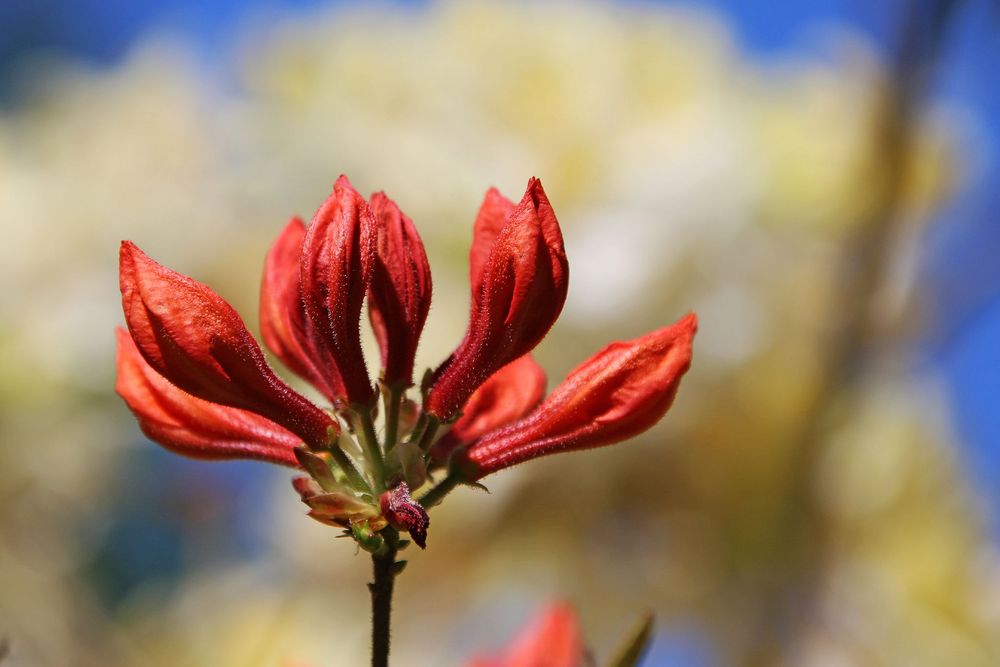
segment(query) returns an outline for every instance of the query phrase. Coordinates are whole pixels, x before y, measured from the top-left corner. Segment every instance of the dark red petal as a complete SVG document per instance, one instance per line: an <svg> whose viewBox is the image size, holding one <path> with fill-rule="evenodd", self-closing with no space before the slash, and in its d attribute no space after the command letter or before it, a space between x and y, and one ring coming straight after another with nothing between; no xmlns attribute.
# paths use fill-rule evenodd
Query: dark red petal
<svg viewBox="0 0 1000 667"><path fill-rule="evenodd" d="M496 372L473 393L465 404L463 414L453 425L449 431L436 442L431 451L434 461L444 464L452 451L475 440L485 434L521 418L538 405L544 396L546 381L545 371L527 354L513 361Z"/></svg>
<svg viewBox="0 0 1000 667"><path fill-rule="evenodd" d="M150 439L179 454L200 459L254 459L295 467L297 463L294 451L301 441L297 436L265 418L247 411L208 402L190 395L170 383L145 362L129 334L119 327L116 331L117 343L117 375L116 390L137 418L141 429Z"/></svg>
<svg viewBox="0 0 1000 667"><path fill-rule="evenodd" d="M530 624L521 631L508 648L497 657L473 659L467 667L582 667L584 655L584 649L581 631L575 614L571 607L563 603L555 603L537 616Z"/></svg>
<svg viewBox="0 0 1000 667"><path fill-rule="evenodd" d="M400 482L396 487L383 493L380 498L381 509L384 516L392 526L398 529L407 531L416 544L422 549L426 547L426 537L429 524L429 518L424 508L410 496L408 485L404 482Z"/></svg>
<svg viewBox="0 0 1000 667"><path fill-rule="evenodd" d="M696 315L690 314L676 323L628 342L613 343L580 365L557 387L533 413L516 423L485 435L463 453L463 469L475 479L526 460L561 451L586 449L619 442L646 430L660 420L672 403L682 377L690 366L693 337L697 328Z"/></svg>
<svg viewBox="0 0 1000 667"><path fill-rule="evenodd" d="M262 338L269 349L291 370L308 381L332 402L335 396L322 371L321 360L305 333L306 328L305 317L299 286L299 266L306 229L300 217L293 217L281 232L268 253L265 264L260 295L260 317Z"/></svg>
<svg viewBox="0 0 1000 667"><path fill-rule="evenodd" d="M380 192L371 197L371 207L378 229L377 254L369 292L369 315L382 355L383 378L388 385L408 386L412 384L413 367L417 346L430 306L432 285L429 265L422 242L412 222L391 199Z"/></svg>
<svg viewBox="0 0 1000 667"><path fill-rule="evenodd" d="M124 241L120 253L120 282L124 313L132 338L143 358L172 384L202 400L252 411L282 425L310 444L320 445L326 442L329 428L337 428L330 417L276 377L267 364L262 351L234 309L207 286L158 264L130 242Z"/></svg>
<svg viewBox="0 0 1000 667"><path fill-rule="evenodd" d="M376 236L375 224L370 207L342 175L335 184L333 192L316 213L305 237L300 269L301 297L305 307L307 334L323 360L323 368L339 402L369 405L374 399L374 392L366 367L360 341L360 318L363 302L369 286L376 250Z"/></svg>
<svg viewBox="0 0 1000 667"><path fill-rule="evenodd" d="M474 225L472 245L470 251L470 283L472 291L472 303L474 309L478 302L482 288L483 273L486 263L495 241L505 223L515 208L515 204L505 197L495 188L490 188L487 192L479 211Z"/></svg>
<svg viewBox="0 0 1000 667"><path fill-rule="evenodd" d="M473 308L467 333L458 348L436 371L427 402L428 411L442 419L448 419L460 410L466 400L495 371L534 348L556 320L565 302L568 280L568 267L558 223L539 181L533 178L529 182L527 191L498 234L483 269L481 299Z"/></svg>

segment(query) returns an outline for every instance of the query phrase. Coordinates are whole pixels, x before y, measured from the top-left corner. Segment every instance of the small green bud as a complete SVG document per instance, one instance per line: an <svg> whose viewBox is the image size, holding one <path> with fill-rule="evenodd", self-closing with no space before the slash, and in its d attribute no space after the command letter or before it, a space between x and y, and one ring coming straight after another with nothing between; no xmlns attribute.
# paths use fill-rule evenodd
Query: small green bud
<svg viewBox="0 0 1000 667"><path fill-rule="evenodd" d="M351 529L353 537L357 541L361 548L370 553L375 553L381 550L384 545L384 540L381 534L373 531L367 522L361 522L352 524Z"/></svg>

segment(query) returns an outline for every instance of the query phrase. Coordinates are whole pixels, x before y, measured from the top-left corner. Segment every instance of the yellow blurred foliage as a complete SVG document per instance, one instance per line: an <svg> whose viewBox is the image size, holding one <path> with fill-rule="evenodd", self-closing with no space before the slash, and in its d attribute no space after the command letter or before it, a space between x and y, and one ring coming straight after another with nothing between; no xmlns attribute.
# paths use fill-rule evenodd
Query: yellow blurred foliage
<svg viewBox="0 0 1000 667"><path fill-rule="evenodd" d="M601 655L641 609L655 609L664 628L675 622L703 628L722 664L991 665L1000 651L1000 564L964 479L932 379L913 377L902 347L920 322L908 275L888 288L884 282L962 170L952 155L947 113L915 114L909 120L896 195L886 203L883 109L893 92L889 74L858 35L829 32L830 61L753 62L740 52L721 18L688 10L581 3L441 2L426 9L354 8L283 22L247 35L239 91L210 87L180 46L152 39L119 68L95 72L67 65L48 72L44 96L0 120L0 281L0 436L0 633L10 635L21 665L187 665L360 664L367 650L366 563L327 530L306 520L282 477L260 515L274 546L266 561L200 568L195 559L173 588L152 580L130 594L115 613L98 603L85 574L100 539L81 540L73 525L99 521L120 502L112 491L139 433L113 392L113 326L120 321L116 282L117 241L129 237L163 262L214 286L253 323L260 266L269 241L291 213L309 215L342 171L363 191L385 189L418 224L431 258L437 291L418 361L432 367L460 340L467 311L466 251L479 198L490 184L516 198L530 175L541 177L564 227L573 276L565 314L538 352L553 386L567 370L609 340L630 338L696 309L702 318L694 366L664 424L632 443L592 453L553 457L486 480L492 494L460 489L434 514L427 553L415 553L397 588L394 665L455 664L474 647L494 645L497 617L510 629L540 600L556 595L574 601ZM888 221L893 224L871 290L850 291L844 280L859 238ZM900 295L892 309L878 299L890 287Z"/></svg>

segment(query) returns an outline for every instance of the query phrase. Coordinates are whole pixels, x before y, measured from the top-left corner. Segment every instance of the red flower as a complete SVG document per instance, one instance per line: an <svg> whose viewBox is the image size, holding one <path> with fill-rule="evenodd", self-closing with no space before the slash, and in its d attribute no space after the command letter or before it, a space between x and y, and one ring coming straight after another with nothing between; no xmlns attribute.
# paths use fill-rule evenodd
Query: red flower
<svg viewBox="0 0 1000 667"><path fill-rule="evenodd" d="M294 451L301 440L292 433L255 413L213 403L194 397L171 384L144 360L132 339L124 329L118 328L116 332L118 347L117 365L118 371L117 390L135 415L144 433L151 439L178 453L197 458L213 459L228 458L251 458L291 466L297 465Z"/></svg>
<svg viewBox="0 0 1000 667"><path fill-rule="evenodd" d="M260 294L260 323L263 340L269 349L291 370L307 380L332 402L336 401L338 395L323 369L321 357L315 342L306 334L307 326L299 282L299 265L306 228L300 217L293 217L283 230L267 255Z"/></svg>
<svg viewBox="0 0 1000 667"><path fill-rule="evenodd" d="M208 287L156 263L130 242L122 242L120 257L120 280L124 313L129 331L139 353L152 370L186 393L209 402L253 412L295 433L309 445L325 446L330 428L336 430L336 423L326 414L277 378L265 361L263 353L234 309ZM123 381L120 365L119 384Z"/></svg>
<svg viewBox="0 0 1000 667"><path fill-rule="evenodd" d="M560 313L566 297L568 282L568 267L558 222L539 180L532 178L520 203L515 208L493 189L488 192L477 219L470 261L472 304L468 330L462 343L435 372L424 410L445 421L458 413L471 394L497 370L533 349L548 331Z"/></svg>
<svg viewBox="0 0 1000 667"><path fill-rule="evenodd" d="M454 450L475 440L485 434L520 418L537 406L544 396L546 381L544 370L534 361L530 354L526 354L497 371L471 395L465 405L463 414L431 449L431 456L435 463L443 465Z"/></svg>
<svg viewBox="0 0 1000 667"><path fill-rule="evenodd" d="M421 333L430 307L432 284L430 270L421 240L412 222L390 198L380 192L372 196L371 204L378 228L377 252L369 295L369 308L370 320L381 351L384 381L387 385L404 388L412 384L414 358Z"/></svg>
<svg viewBox="0 0 1000 667"><path fill-rule="evenodd" d="M528 626L524 628L509 646L497 656L486 658L476 658L468 663L468 667L582 667L584 655L584 648L580 628L574 612L568 605L561 603L552 605L536 617Z"/></svg>
<svg viewBox="0 0 1000 667"><path fill-rule="evenodd" d="M304 309L305 332L312 344L310 349L317 354L316 366L328 374L336 402L345 404L370 405L374 399L372 384L367 372L360 341L360 315L375 263L377 238L376 221L369 206L342 175L335 184L333 194L317 212L304 238L299 270L299 290Z"/></svg>
<svg viewBox="0 0 1000 667"><path fill-rule="evenodd" d="M676 323L627 342L612 343L572 371L538 408L522 419L484 435L464 449L454 464L461 468L463 478L472 481L502 469L533 458L562 451L588 449L622 441L646 430L660 420L672 403L682 377L690 365L693 338L697 327L697 318L690 314Z"/></svg>
<svg viewBox="0 0 1000 667"><path fill-rule="evenodd" d="M408 531L422 546L427 528L426 512L408 493L427 478L427 469L449 465L449 478L419 501L429 507L458 482L469 482L522 461L555 452L595 447L626 439L652 426L666 411L690 362L695 316L626 343L614 343L578 368L542 402L546 376L529 354L553 324L565 301L569 272L558 222L538 179L532 179L517 206L491 188L478 212L470 258L471 306L468 329L460 345L431 375L420 411L404 393L412 384L415 353L430 305L431 277L422 243L410 219L385 194L377 193L367 203L342 176L307 228L298 217L286 224L266 258L260 298L263 341L284 364L315 386L334 409L322 410L277 378L235 310L208 287L156 263L127 240L121 246L121 292L128 332L118 332L118 391L135 414L144 433L169 449L199 458L252 458L298 467L310 475L294 482L314 518L347 529L364 548L377 551L383 543L379 532L387 526ZM375 391L360 345L360 318L365 296L381 354L386 407L382 442L375 426ZM364 456L352 457L353 448L341 449L341 429L336 414L348 422ZM451 428L435 443L438 425L451 421Z"/></svg>

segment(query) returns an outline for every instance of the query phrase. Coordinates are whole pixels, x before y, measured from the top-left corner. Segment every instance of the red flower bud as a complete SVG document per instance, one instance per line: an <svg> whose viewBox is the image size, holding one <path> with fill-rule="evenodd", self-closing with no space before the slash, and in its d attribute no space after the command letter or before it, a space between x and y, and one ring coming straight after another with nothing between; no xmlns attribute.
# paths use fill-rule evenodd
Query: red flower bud
<svg viewBox="0 0 1000 667"><path fill-rule="evenodd" d="M407 531L418 546L422 549L426 547L426 537L429 524L429 518L424 508L411 497L406 482L400 482L396 487L383 493L380 498L381 509L384 516L392 526L398 529Z"/></svg>
<svg viewBox="0 0 1000 667"><path fill-rule="evenodd" d="M432 447L431 453L435 463L444 464L454 450L475 440L485 434L519 419L537 406L544 396L546 381L545 372L534 360L529 353L502 367L474 392L465 404L463 414L452 426Z"/></svg>
<svg viewBox="0 0 1000 667"><path fill-rule="evenodd" d="M306 335L310 337L322 359L320 366L329 374L329 381L339 402L369 405L374 401L374 391L367 372L360 341L360 317L363 301L369 285L376 249L375 224L370 207L342 175L336 183L332 194L316 213L306 233L300 270L300 287L306 315Z"/></svg>
<svg viewBox="0 0 1000 667"><path fill-rule="evenodd" d="M262 336L265 344L289 369L306 379L331 401L335 399L334 391L319 365L322 360L312 341L306 334L306 321L299 284L299 269L303 243L306 232L305 226L300 218L295 217L290 220L272 246L266 258L260 294L260 319Z"/></svg>
<svg viewBox="0 0 1000 667"><path fill-rule="evenodd" d="M643 432L660 420L670 406L683 375L689 367L692 353L692 342L697 326L696 315L690 314L676 323L628 342L612 343L578 367L557 387L535 411L517 423L487 434L465 451L460 465L466 476L475 479L530 459L561 451L588 449L618 442Z"/></svg>
<svg viewBox="0 0 1000 667"><path fill-rule="evenodd" d="M473 240L470 252L470 282L472 293L472 307L474 311L479 300L482 289L483 274L491 250L498 235L509 217L514 210L515 205L495 188L490 188L487 192L477 215L473 231Z"/></svg>
<svg viewBox="0 0 1000 667"><path fill-rule="evenodd" d="M539 180L532 178L521 201L509 215L496 237L483 268L478 288L473 275L473 296L469 327L463 341L455 351L436 371L427 400L427 410L444 421L457 413L472 393L496 370L530 351L545 335L560 313L565 300L568 280L568 266L558 223ZM482 240L474 249L471 263L476 264L483 243L488 242L490 222L482 224ZM484 208L502 210L503 202L488 194Z"/></svg>
<svg viewBox="0 0 1000 667"><path fill-rule="evenodd" d="M377 226L377 254L369 291L369 316L381 352L384 382L389 385L410 386L412 382L414 359L420 336L430 307L432 283L430 270L422 242L411 220L382 192L372 195L371 206Z"/></svg>
<svg viewBox="0 0 1000 667"><path fill-rule="evenodd" d="M130 242L124 241L120 253L120 282L124 311L130 334L142 356L155 371L182 390L204 400L257 413L285 427L312 445L326 444L328 428L336 426L329 416L282 382L268 366L261 350L234 309L207 286L158 264Z"/></svg>
<svg viewBox="0 0 1000 667"><path fill-rule="evenodd" d="M205 401L190 395L170 383L145 362L127 331L119 327L116 331L117 343L117 375L116 390L137 418L141 429L150 439L179 454L202 459L256 459L288 466L298 466L294 450L301 443L298 437L274 423L254 413Z"/></svg>
<svg viewBox="0 0 1000 667"><path fill-rule="evenodd" d="M556 603L537 616L529 625L522 630L508 648L501 655L491 658L477 658L468 663L468 667L579 667L584 664L584 649L582 636L576 616L571 607L563 603Z"/></svg>

